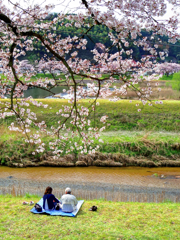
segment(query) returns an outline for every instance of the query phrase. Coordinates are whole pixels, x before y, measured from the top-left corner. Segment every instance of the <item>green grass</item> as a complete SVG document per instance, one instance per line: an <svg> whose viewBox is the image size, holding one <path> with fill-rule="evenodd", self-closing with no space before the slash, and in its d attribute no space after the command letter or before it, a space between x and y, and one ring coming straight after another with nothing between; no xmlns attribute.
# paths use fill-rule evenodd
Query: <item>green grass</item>
<svg viewBox="0 0 180 240"><path fill-rule="evenodd" d="M160 78L158 79L161 80L172 80L173 79L173 75L175 74L171 74L171 75L166 76L168 75L164 75Z"/></svg>
<svg viewBox="0 0 180 240"><path fill-rule="evenodd" d="M138 114L136 105L140 101L132 101L131 104L128 100L124 100L117 102L111 102L108 100L98 100L101 106L97 106L97 110L95 116L95 123L92 115L91 117L93 127L94 126L103 127L99 120L101 116L107 114L110 125L105 132L102 132L101 137L105 143L100 143L95 139L94 145L100 145L100 151L104 153L116 153L120 152L130 156L139 156L152 157L154 154L169 157L167 158L175 159L179 158L180 154L179 147L174 149L174 144L179 144L180 140L180 136L179 132L180 128L180 101L164 101L162 105L155 105L154 107L146 106L142 107L142 111ZM35 146L24 143L22 139L24 136L16 132L10 132L8 129L8 125L12 121L12 117L9 117L3 120L0 120L1 127L0 128L1 135L0 144L0 156L1 164L5 164L14 157L13 161L15 161L26 158L31 159ZM57 126L57 122L63 118L55 113L64 105L68 104L67 100L51 99L40 99L39 101L49 105L49 108L38 108L31 105L31 109L37 114L38 121L45 120L49 129L52 126ZM49 151L49 144L51 138L43 134L43 140L46 145L46 151ZM82 105L88 106L88 100L78 102ZM7 100L1 100L0 103L2 104ZM40 154L38 154L36 158L40 159ZM68 143L65 148L69 148ZM32 129L34 132L36 129ZM69 122L67 125L70 126Z"/></svg>
<svg viewBox="0 0 180 240"><path fill-rule="evenodd" d="M169 86L172 87L173 90L178 90L179 92L180 88L180 79L176 80L175 81L173 80L166 83L166 86L169 87Z"/></svg>
<svg viewBox="0 0 180 240"><path fill-rule="evenodd" d="M173 90L178 90L179 92L180 88L180 72L176 73L173 74L168 76L164 75L159 79L161 80L165 80L167 81L166 84L167 87L172 87Z"/></svg>
<svg viewBox="0 0 180 240"><path fill-rule="evenodd" d="M115 131L102 132L101 134L101 138L106 142L116 143L117 142L137 142L145 138L148 140L152 141L167 142L175 143L180 142L180 136L179 132L175 132L157 131L158 132L152 131L128 131L120 130L120 131L113 132Z"/></svg>
<svg viewBox="0 0 180 240"><path fill-rule="evenodd" d="M105 142L101 144L98 140L94 139L94 144L91 145L95 147L95 146L99 145L99 151L103 153L119 153L124 154L127 156L131 156L138 157L136 156L147 157L156 163L157 157L153 156L163 156L173 160L179 159L180 155L180 143L180 133L160 132L147 132L143 131L139 132L131 131L118 131L114 132L109 132L101 133L101 139ZM12 132L12 133L6 128L0 128L0 130L2 133L0 143L0 164L4 165L8 165L11 161L16 162L22 163L28 160L40 159L40 158L43 153L39 153L34 156L31 153L35 151L36 147L35 145L28 144L23 141L23 135ZM49 142L52 141L52 137L44 136L42 134L42 140L45 144L45 153L50 151ZM59 149L64 149L64 153L62 153L62 157L65 153L65 150L70 148L69 142L65 142L65 146L61 145L60 144ZM78 139L73 139L74 143L78 141Z"/></svg>
<svg viewBox="0 0 180 240"><path fill-rule="evenodd" d="M13 239L68 239L76 240L83 239L93 240L98 239L120 239L157 240L169 240L180 239L180 231L179 227L180 223L180 203L145 203L113 202L101 200L85 201L76 218L42 215L38 215L30 213L31 206L26 205L22 205L22 201L28 201L32 200L36 203L40 198L36 196L16 197L0 195L0 239L6 240ZM98 206L98 212L92 212L88 210L93 204Z"/></svg>
<svg viewBox="0 0 180 240"><path fill-rule="evenodd" d="M178 159L180 155L180 150L173 147L180 142L180 134L178 133L166 132L157 132L137 131L118 131L114 132L110 131L112 132L105 132L101 133L101 139L105 142L101 144L100 145L100 150L101 152L112 153L116 153L120 152L125 154L129 156L144 156L149 157L151 158L154 154L169 157L175 157L175 155ZM99 142L95 142L96 145Z"/></svg>
<svg viewBox="0 0 180 240"><path fill-rule="evenodd" d="M53 78L51 74L49 73L43 74L45 73L37 73L36 76L31 77L31 81L34 81L40 79L38 78L46 79L44 78L52 79ZM59 78L63 80L66 80L66 78L64 74L62 73L58 75L56 75L57 80ZM75 76L73 77L77 80L81 78L80 76ZM86 78L83 80L87 80L90 78ZM69 79L72 79L70 76Z"/></svg>
<svg viewBox="0 0 180 240"><path fill-rule="evenodd" d="M92 121L92 126L102 127L102 123L100 121L101 116L108 115L107 123L111 125L107 127L107 131L116 131L120 130L141 131L145 130L158 131L164 130L165 131L180 131L180 101L169 100L163 101L162 105L158 104L151 107L147 105L144 107L140 101L133 100L131 104L129 100L123 100L116 102L112 102L108 100L97 100L101 105L97 107L94 121L94 113L89 117ZM38 121L46 121L48 127L50 128L52 125L56 127L58 121L63 119L60 115L56 115L56 112L64 105L69 105L68 100L52 99L41 99L37 100L49 105L49 108L45 109L42 107L39 108L31 105L31 110L37 114ZM4 120L0 120L0 124L8 124L12 121L12 117L9 117ZM80 105L87 106L90 100L79 100ZM0 100L0 105L4 103L4 102L8 100ZM142 109L140 113L138 112L138 108ZM136 107L137 102L140 106ZM67 121L68 128L70 125Z"/></svg>
<svg viewBox="0 0 180 240"><path fill-rule="evenodd" d="M175 73L168 76L167 75L163 75L159 80L180 80L180 72Z"/></svg>
<svg viewBox="0 0 180 240"><path fill-rule="evenodd" d="M45 73L38 73L34 76L32 76L30 80L25 83L32 82L34 82L40 79L40 78L45 81L45 80L50 79L54 79L52 75L49 73L43 74ZM63 74L58 74L60 75L56 75L56 79L66 80L65 75ZM10 84L12 83L9 81L7 81L7 77L6 77L2 74L0 74L1 78L2 79ZM24 77L20 77L20 80L24 81L25 77L23 76ZM77 80L81 78L78 76L73 77ZM88 80L88 78L83 79L86 80ZM72 79L71 76L70 79Z"/></svg>
<svg viewBox="0 0 180 240"><path fill-rule="evenodd" d="M49 73L43 74L45 73L37 73L36 75L31 77L30 81L25 82L27 83L30 82L34 82L40 79L41 78L42 80L53 79L55 78L52 76L53 75ZM66 80L65 74L61 73L62 74L55 74L55 77L57 79ZM6 77L2 74L0 74L1 79L7 82L7 77ZM79 80L83 77L75 75L74 78L75 80ZM109 76L109 74L102 74L102 79L104 78L108 78ZM83 78L83 80L83 81L86 80L90 80L90 78ZM19 78L22 79L20 80L24 81L24 76ZM118 79L118 76L116 76L114 77ZM10 83L12 82L8 81L9 84L12 84ZM69 79L72 79L72 77L69 77Z"/></svg>

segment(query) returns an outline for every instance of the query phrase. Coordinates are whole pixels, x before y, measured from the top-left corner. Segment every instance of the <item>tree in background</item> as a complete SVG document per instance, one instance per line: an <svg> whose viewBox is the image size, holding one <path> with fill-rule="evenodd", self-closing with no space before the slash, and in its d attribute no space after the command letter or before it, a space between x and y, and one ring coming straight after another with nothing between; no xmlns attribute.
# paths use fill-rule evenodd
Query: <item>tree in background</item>
<svg viewBox="0 0 180 240"><path fill-rule="evenodd" d="M157 66L156 71L160 74L168 76L173 74L174 73L179 72L180 70L180 64L173 63L163 62L165 63L157 64Z"/></svg>
<svg viewBox="0 0 180 240"><path fill-rule="evenodd" d="M11 99L0 104L0 118L16 116L16 121L12 122L9 128L14 131L22 132L26 137L26 142L37 145L36 152L44 152L44 144L41 139L41 132L43 131L57 138L49 143L54 154L66 154L77 150L83 153L94 153L99 147L92 148L93 139L100 136L99 131L104 131L107 116L102 116L99 120L103 126L99 129L92 125L88 117L95 111L98 104L97 99L110 97L110 86L119 83L120 87L115 87L113 101L119 100L119 96L126 96L128 88L132 88L145 106L152 95L151 80L157 79L156 75L145 76L145 72L151 72L156 66L156 57L164 59L164 53L158 51L158 42L152 46L147 37L142 36L141 31L144 27L152 36L152 40L155 35L167 36L170 42L175 43L179 36L177 32L179 20L176 16L179 6L176 1L166 0L157 1L138 0L131 1L125 0L81 0L80 4L84 11L76 14L59 14L51 20L48 16L54 6L42 4L25 6L8 0L12 8L5 6L0 0L0 36L1 40L0 47L0 70L4 76L0 81L0 98L7 96ZM56 128L47 129L46 123L38 120L35 113L31 112L29 105L49 107L31 98L23 99L23 91L31 87L41 88L53 94L52 87L62 85L68 87L68 93L72 96L67 105L56 113L61 117ZM107 47L101 43L97 43L92 51L92 58L80 58L78 52L83 52L91 41L91 33L98 26L103 26L108 29L108 36L111 46ZM44 54L39 61L33 62L34 66L29 68L28 62L23 62L24 66L22 72L22 63L19 58L34 50L34 46L40 46ZM64 36L55 31L59 25L78 29L78 35ZM133 48L141 47L147 54L142 56L141 60L136 62L132 61ZM51 74L52 78L39 79L32 81L33 77L37 75L37 68L45 69ZM174 10L171 18L161 21L170 4ZM90 95L95 98L85 105L78 99ZM70 147L65 153L62 147L65 142L71 143ZM64 73L65 79L57 75L54 70ZM144 82L146 87L141 88L138 84ZM71 140L80 135L78 142ZM31 127L38 129L35 134ZM71 127L65 126L68 121ZM83 86L88 87L84 91Z"/></svg>

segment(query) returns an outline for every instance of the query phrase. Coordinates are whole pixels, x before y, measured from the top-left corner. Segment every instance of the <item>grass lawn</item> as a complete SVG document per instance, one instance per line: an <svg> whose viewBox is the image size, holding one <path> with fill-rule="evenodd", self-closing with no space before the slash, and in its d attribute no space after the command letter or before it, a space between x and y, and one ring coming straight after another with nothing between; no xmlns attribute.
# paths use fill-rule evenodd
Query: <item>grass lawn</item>
<svg viewBox="0 0 180 240"><path fill-rule="evenodd" d="M133 100L131 104L129 100L123 100L115 102L101 99L97 101L101 104L96 107L95 120L94 119L94 113L90 118L94 127L94 123L98 127L103 126L99 119L104 115L108 115L107 123L111 124L107 127L107 131L128 130L132 131L133 130L150 130L157 131L161 130L170 131L180 131L180 101L169 100L163 101L163 105L157 104L151 107L147 105L143 106L140 101ZM38 121L46 121L48 127L55 126L56 128L58 120L64 120L61 116L56 114L57 111L62 108L62 105L69 105L68 100L56 99L37 99L44 104L48 104L49 108L38 107L30 105L31 110L35 112L37 116ZM0 124L8 124L12 121L13 117L9 117L4 120L0 120ZM88 106L89 101L93 100L82 100L78 103L84 106ZM0 101L0 107L8 100L2 99ZM140 113L136 110L142 109ZM136 106L137 103L140 106ZM67 127L69 124L67 121Z"/></svg>
<svg viewBox="0 0 180 240"><path fill-rule="evenodd" d="M26 205L22 205L22 201L28 201L32 200L36 203L40 198L36 196L29 196L28 194L24 197L14 197L6 195L0 195L0 239L6 240L13 239L68 239L66 240L75 239L94 239L123 239L161 240L180 239L180 203L145 203L113 202L101 200L85 201L76 218L42 215L37 215L30 213L31 206ZM96 212L87 211L93 205L98 205L98 211Z"/></svg>
<svg viewBox="0 0 180 240"><path fill-rule="evenodd" d="M101 103L97 108L95 122L96 126L103 127L99 120L101 116L107 114L110 125L105 132L102 132L101 137L105 143L99 143L96 139L94 144L100 146L100 151L106 153L116 153L120 152L130 156L146 156L150 157L154 154L168 157L171 159L179 159L180 152L178 147L174 147L174 143L179 145L180 139L180 101L164 101L162 105L148 106L142 107L142 111L138 114L136 104L141 102L133 100L131 104L128 99L116 102L112 102L108 100L97 100ZM27 157L31 157L35 147L31 146L28 144L24 144L23 140L24 134L9 131L8 126L13 119L13 117L7 117L6 119L0 120L0 131L1 135L0 144L0 164L6 164L8 157L16 156L17 159ZM59 120L62 121L62 117L56 113L62 106L67 104L68 100L50 99L40 99L39 101L49 105L49 108L36 107L31 105L30 107L37 115L38 121L46 121L48 128L52 126L56 127ZM48 143L53 139L43 134L43 140L46 145L46 151L50 150L49 149ZM87 105L89 100L80 101L80 104ZM0 103L3 105L6 100L1 100ZM94 125L93 116L91 116L93 127ZM37 130L32 128L32 133ZM70 122L66 124L70 126ZM69 148L69 144L65 147Z"/></svg>

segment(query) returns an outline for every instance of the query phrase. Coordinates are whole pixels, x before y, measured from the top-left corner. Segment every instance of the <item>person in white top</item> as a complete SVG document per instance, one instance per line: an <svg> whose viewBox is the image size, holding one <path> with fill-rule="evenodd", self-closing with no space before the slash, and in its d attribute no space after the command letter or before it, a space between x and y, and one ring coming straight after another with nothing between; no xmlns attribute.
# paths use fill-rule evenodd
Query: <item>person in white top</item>
<svg viewBox="0 0 180 240"><path fill-rule="evenodd" d="M61 208L63 212L73 212L76 208L76 204L77 206L78 202L75 196L71 194L71 190L69 187L65 189L65 194L61 197L60 201L61 205Z"/></svg>

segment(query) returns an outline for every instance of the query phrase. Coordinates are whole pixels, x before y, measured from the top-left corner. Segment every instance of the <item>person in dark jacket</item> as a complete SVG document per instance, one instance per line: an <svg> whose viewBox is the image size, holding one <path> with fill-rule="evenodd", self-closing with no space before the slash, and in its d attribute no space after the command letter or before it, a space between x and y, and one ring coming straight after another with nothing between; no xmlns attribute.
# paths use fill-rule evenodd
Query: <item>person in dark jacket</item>
<svg viewBox="0 0 180 240"><path fill-rule="evenodd" d="M43 209L49 210L53 210L55 207L58 202L59 204L59 200L52 194L52 188L48 186L45 191L44 193L43 200Z"/></svg>

